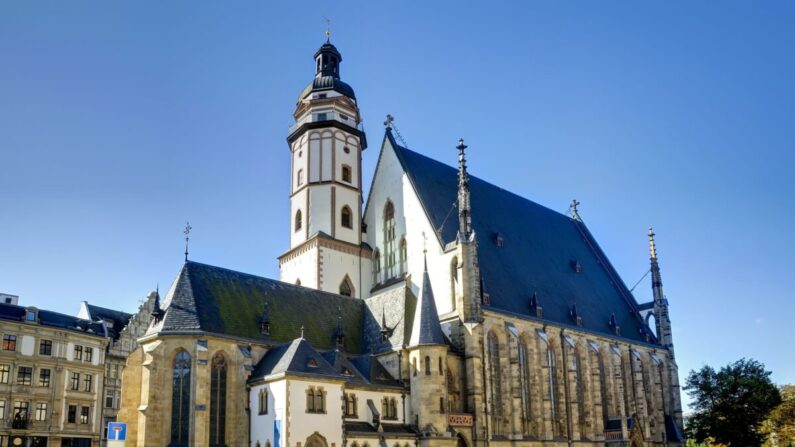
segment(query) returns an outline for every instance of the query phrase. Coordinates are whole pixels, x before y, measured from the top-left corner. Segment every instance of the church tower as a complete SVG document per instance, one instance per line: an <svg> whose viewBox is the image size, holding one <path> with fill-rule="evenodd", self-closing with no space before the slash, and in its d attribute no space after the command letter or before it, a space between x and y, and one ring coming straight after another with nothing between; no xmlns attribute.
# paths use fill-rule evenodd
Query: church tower
<svg viewBox="0 0 795 447"><path fill-rule="evenodd" d="M369 284L362 284L362 276L369 279L369 250L362 242L362 230L361 207L362 203L361 164L362 151L367 147L354 90L340 79L341 54L328 38L315 54L315 78L299 95L294 115L295 123L290 127L287 139L291 157L290 214L290 249L279 258L281 280L330 292L359 297Z"/></svg>

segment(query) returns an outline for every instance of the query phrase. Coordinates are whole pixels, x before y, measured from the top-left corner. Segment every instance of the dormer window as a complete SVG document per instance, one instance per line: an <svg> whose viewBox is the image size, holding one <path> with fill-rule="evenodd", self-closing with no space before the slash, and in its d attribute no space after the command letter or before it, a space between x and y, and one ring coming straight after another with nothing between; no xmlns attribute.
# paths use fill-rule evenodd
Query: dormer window
<svg viewBox="0 0 795 447"><path fill-rule="evenodd" d="M494 240L497 247L502 248L504 245L504 239L501 233L497 232L494 236Z"/></svg>
<svg viewBox="0 0 795 447"><path fill-rule="evenodd" d="M341 373L345 376L353 376L353 374L349 368L345 367L343 367Z"/></svg>
<svg viewBox="0 0 795 447"><path fill-rule="evenodd" d="M307 367L314 368L318 368L319 365L318 364L317 360L313 358L310 358L307 363Z"/></svg>
<svg viewBox="0 0 795 447"><path fill-rule="evenodd" d="M26 321L31 322L35 322L37 319L37 312L34 310L27 310L26 313Z"/></svg>

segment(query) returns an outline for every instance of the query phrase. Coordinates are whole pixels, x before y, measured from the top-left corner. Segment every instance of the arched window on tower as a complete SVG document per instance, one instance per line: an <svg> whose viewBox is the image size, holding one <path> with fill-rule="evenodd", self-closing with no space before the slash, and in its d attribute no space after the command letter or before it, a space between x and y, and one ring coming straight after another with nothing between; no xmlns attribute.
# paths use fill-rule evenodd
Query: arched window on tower
<svg viewBox="0 0 795 447"><path fill-rule="evenodd" d="M429 356L425 356L424 364L425 368L425 375L431 375L431 360Z"/></svg>
<svg viewBox="0 0 795 447"><path fill-rule="evenodd" d="M175 355L173 366L172 389L171 428L171 446L180 447L187 446L189 442L190 422L190 409L191 357L186 351L182 350Z"/></svg>
<svg viewBox="0 0 795 447"><path fill-rule="evenodd" d="M349 165L342 165L341 173L342 181L347 183L351 183L352 181L351 168Z"/></svg>
<svg viewBox="0 0 795 447"><path fill-rule="evenodd" d="M407 243L405 237L402 237L400 243L400 273L402 274L407 272Z"/></svg>
<svg viewBox="0 0 795 447"><path fill-rule="evenodd" d="M217 353L212 360L211 382L210 393L210 446L215 447L223 447L226 445L225 440L226 396L227 363L223 354Z"/></svg>
<svg viewBox="0 0 795 447"><path fill-rule="evenodd" d="M352 222L353 220L351 208L346 205L341 209L341 225L345 228L352 229L353 225Z"/></svg>
<svg viewBox="0 0 795 447"><path fill-rule="evenodd" d="M304 173L303 169L299 169L296 174L296 186L299 187L303 185L304 181Z"/></svg>
<svg viewBox="0 0 795 447"><path fill-rule="evenodd" d="M497 337L494 332L489 332L488 337L489 378L493 434L502 434L502 414L503 416L501 373L500 362L500 349Z"/></svg>
<svg viewBox="0 0 795 447"><path fill-rule="evenodd" d="M451 261L450 268L450 272L451 290L450 294L451 298L451 309L456 311L456 293L458 286L458 258L454 256Z"/></svg>
<svg viewBox="0 0 795 447"><path fill-rule="evenodd" d="M339 294L344 296L353 297L353 287L351 283L350 278L346 275L339 287Z"/></svg>
<svg viewBox="0 0 795 447"><path fill-rule="evenodd" d="M294 231L298 232L297 231L301 230L302 226L302 212L299 208L296 212L294 220Z"/></svg>
<svg viewBox="0 0 795 447"><path fill-rule="evenodd" d="M395 267L396 261L395 256L395 239L396 235L395 214L394 206L392 202L388 200L385 206L383 215L384 223L384 246L385 278L386 280L395 276Z"/></svg>

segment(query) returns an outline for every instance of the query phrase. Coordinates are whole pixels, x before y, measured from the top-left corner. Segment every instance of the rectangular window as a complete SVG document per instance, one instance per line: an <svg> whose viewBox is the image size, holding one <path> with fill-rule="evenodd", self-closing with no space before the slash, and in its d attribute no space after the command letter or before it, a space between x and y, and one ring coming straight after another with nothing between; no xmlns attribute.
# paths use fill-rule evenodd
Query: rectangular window
<svg viewBox="0 0 795 447"><path fill-rule="evenodd" d="M3 365L0 365L0 383L6 384L9 383L10 377L10 373L11 369L10 365L5 364L1 364Z"/></svg>
<svg viewBox="0 0 795 447"><path fill-rule="evenodd" d="M71 376L71 390L78 390L79 388L80 374L76 372L73 372Z"/></svg>
<svg viewBox="0 0 795 447"><path fill-rule="evenodd" d="M41 340L40 342L39 351L39 355L43 355L50 356L52 355L52 341L50 340Z"/></svg>
<svg viewBox="0 0 795 447"><path fill-rule="evenodd" d="M85 406L81 406L80 419L80 424L88 424L89 422L89 414L90 408Z"/></svg>
<svg viewBox="0 0 795 447"><path fill-rule="evenodd" d="M84 377L84 391L88 392L92 391L92 384L93 376L90 374L85 374Z"/></svg>
<svg viewBox="0 0 795 447"><path fill-rule="evenodd" d="M327 113L318 113L316 116L316 121L324 121L328 119Z"/></svg>
<svg viewBox="0 0 795 447"><path fill-rule="evenodd" d="M91 362L93 357L93 348L89 347L85 347L84 350L84 361L89 362Z"/></svg>
<svg viewBox="0 0 795 447"><path fill-rule="evenodd" d="M35 420L38 421L43 421L47 419L47 403L37 403L36 405L35 416Z"/></svg>
<svg viewBox="0 0 795 447"><path fill-rule="evenodd" d="M83 356L83 347L78 345L74 345L74 360L78 361L82 360Z"/></svg>
<svg viewBox="0 0 795 447"><path fill-rule="evenodd" d="M105 407L108 408L113 408L114 398L114 393L111 389L106 392L105 403Z"/></svg>
<svg viewBox="0 0 795 447"><path fill-rule="evenodd" d="M18 415L21 420L25 421L29 419L29 403L24 401L15 401L14 406L12 417L16 419Z"/></svg>
<svg viewBox="0 0 795 447"><path fill-rule="evenodd" d="M16 335L4 334L3 339L3 350L11 351L15 351L16 349L17 337Z"/></svg>
<svg viewBox="0 0 795 447"><path fill-rule="evenodd" d="M51 370L46 368L41 368L40 371L39 386L44 387L49 387L50 385L51 374Z"/></svg>
<svg viewBox="0 0 795 447"><path fill-rule="evenodd" d="M77 407L76 405L69 405L68 407L68 411L67 422L72 424L76 423Z"/></svg>
<svg viewBox="0 0 795 447"><path fill-rule="evenodd" d="M32 367L20 366L18 368L17 385L25 385L29 386L32 382L32 373L33 369Z"/></svg>
<svg viewBox="0 0 795 447"><path fill-rule="evenodd" d="M0 421L5 420L5 400L0 400Z"/></svg>

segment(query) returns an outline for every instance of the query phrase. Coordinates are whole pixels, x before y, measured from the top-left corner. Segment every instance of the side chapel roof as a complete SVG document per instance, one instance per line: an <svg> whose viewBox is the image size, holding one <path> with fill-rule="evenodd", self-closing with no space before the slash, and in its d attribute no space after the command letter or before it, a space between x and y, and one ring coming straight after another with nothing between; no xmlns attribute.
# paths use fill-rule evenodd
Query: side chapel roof
<svg viewBox="0 0 795 447"><path fill-rule="evenodd" d="M277 344L293 340L304 330L304 337L317 349L331 349L335 347L334 335L338 324L338 315L342 315L340 323L346 335L346 350L353 353L362 353L364 306L362 300L290 284L275 280L187 260L183 265L163 302L164 315L161 320L153 323L148 332L173 333L214 333ZM260 320L267 300L270 323L270 335L263 335L260 330Z"/></svg>

